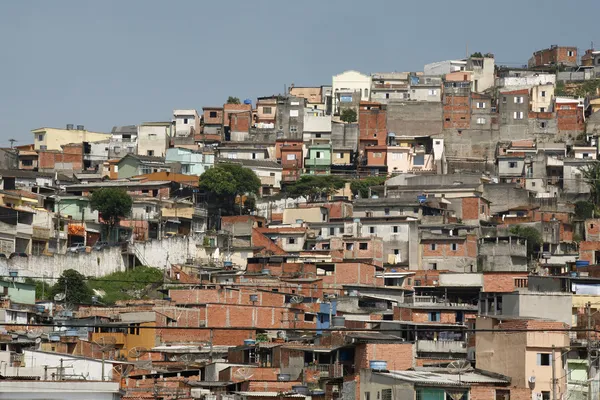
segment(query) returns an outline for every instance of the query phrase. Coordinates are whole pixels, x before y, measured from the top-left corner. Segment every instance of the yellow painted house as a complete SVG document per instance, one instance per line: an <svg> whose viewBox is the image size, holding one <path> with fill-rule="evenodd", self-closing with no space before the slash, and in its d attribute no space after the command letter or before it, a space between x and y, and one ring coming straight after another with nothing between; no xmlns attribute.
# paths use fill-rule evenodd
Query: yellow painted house
<svg viewBox="0 0 600 400"><path fill-rule="evenodd" d="M110 133L103 133L87 131L82 125L78 125L74 128L70 123L65 129L44 127L36 129L31 131L34 136L34 150L52 150L63 151L61 146L72 143L96 142L110 139L111 135Z"/></svg>

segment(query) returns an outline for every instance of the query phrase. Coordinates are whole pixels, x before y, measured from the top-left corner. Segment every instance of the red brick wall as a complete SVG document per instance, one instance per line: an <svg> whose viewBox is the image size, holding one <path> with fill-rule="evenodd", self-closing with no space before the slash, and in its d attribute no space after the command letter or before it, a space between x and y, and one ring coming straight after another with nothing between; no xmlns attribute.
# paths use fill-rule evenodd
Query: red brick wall
<svg viewBox="0 0 600 400"><path fill-rule="evenodd" d="M387 113L385 109L380 109L381 105L377 106L365 105L360 105L358 120L359 126L359 145L362 150L367 144L386 145L387 135Z"/></svg>
<svg viewBox="0 0 600 400"><path fill-rule="evenodd" d="M585 123L583 113L583 109L574 105L556 104L557 124L559 133L582 133L585 127ZM561 109L568 106L570 109Z"/></svg>
<svg viewBox="0 0 600 400"><path fill-rule="evenodd" d="M587 219L585 222L585 231L586 235L585 240L590 241L599 241L600 239L600 219Z"/></svg>
<svg viewBox="0 0 600 400"><path fill-rule="evenodd" d="M365 284L378 286L382 286L383 284L382 278L375 278L376 268L374 265L357 262L339 262L335 264L335 271L332 275L322 276L323 284L329 287L346 284Z"/></svg>
<svg viewBox="0 0 600 400"><path fill-rule="evenodd" d="M451 96L445 95L443 101L443 119L444 117L443 127L449 129L466 129L470 128L471 113L470 106L470 98L467 96Z"/></svg>
<svg viewBox="0 0 600 400"><path fill-rule="evenodd" d="M60 163L68 163L72 165L72 171L81 171L83 168L83 145L82 143L74 145L67 145L63 146L63 151L40 150L38 156L38 168L42 170L54 169L58 166L61 169Z"/></svg>
<svg viewBox="0 0 600 400"><path fill-rule="evenodd" d="M231 127L230 123L232 122L233 118L232 119L233 114L243 113L251 116L252 107L248 104L225 104L223 107L223 116L224 114L223 125L225 126L229 126Z"/></svg>
<svg viewBox="0 0 600 400"><path fill-rule="evenodd" d="M510 390L510 400L531 400L531 390L524 388L497 387L491 386L485 386L471 385L469 400L492 400L496 398L496 389L503 390Z"/></svg>
<svg viewBox="0 0 600 400"><path fill-rule="evenodd" d="M596 262L600 261L594 259L594 251L600 251L600 242L593 241L583 241L579 243L579 252L580 260L589 261L592 265L596 260Z"/></svg>
<svg viewBox="0 0 600 400"><path fill-rule="evenodd" d="M557 64L562 63L575 65L577 62L577 47L557 47L542 50L535 52L533 56L534 60L534 66L543 66L549 64ZM574 55L570 56L568 55L568 51L572 51Z"/></svg>
<svg viewBox="0 0 600 400"><path fill-rule="evenodd" d="M365 151L367 158L367 166L387 166L387 147L366 147Z"/></svg>
<svg viewBox="0 0 600 400"><path fill-rule="evenodd" d="M231 114L230 121L230 125L231 131L236 132L249 132L252 121L251 112L244 112L240 113Z"/></svg>
<svg viewBox="0 0 600 400"><path fill-rule="evenodd" d="M456 323L456 311L444 311L432 309L430 310L420 310L402 307L394 307L394 314L393 316L394 320L408 321L424 323L429 323L430 312L440 312L440 321L435 323L445 323L452 324ZM463 318L467 319L476 317L474 313L465 313Z"/></svg>
<svg viewBox="0 0 600 400"><path fill-rule="evenodd" d="M515 278L526 278L529 274L526 272L511 272L489 273L487 272L483 274L483 285L484 283L483 292L513 292L515 289Z"/></svg>
<svg viewBox="0 0 600 400"><path fill-rule="evenodd" d="M369 361L376 360L386 361L389 370L407 370L414 367L414 351L412 343L377 344L371 343L358 345L355 349L355 367L357 371L365 368L369 368Z"/></svg>
<svg viewBox="0 0 600 400"><path fill-rule="evenodd" d="M468 220L479 220L480 216L481 206L485 207L484 208L484 213L486 213L487 208L487 204L476 197L468 197L462 199L462 215L461 217L463 221Z"/></svg>
<svg viewBox="0 0 600 400"><path fill-rule="evenodd" d="M205 124L209 124L213 125L218 124L223 124L223 109L219 108L217 109L209 109L203 110L204 125ZM210 112L216 112L216 117L210 117Z"/></svg>

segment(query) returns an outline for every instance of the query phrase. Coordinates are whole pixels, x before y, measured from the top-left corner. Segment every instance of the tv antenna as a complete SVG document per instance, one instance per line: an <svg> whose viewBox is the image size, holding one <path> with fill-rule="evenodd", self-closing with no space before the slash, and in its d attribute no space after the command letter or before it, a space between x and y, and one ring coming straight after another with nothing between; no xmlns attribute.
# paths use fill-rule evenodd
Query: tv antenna
<svg viewBox="0 0 600 400"><path fill-rule="evenodd" d="M104 381L105 379L105 354L115 349L116 345L116 338L111 336L102 336L92 343L97 345L102 355L102 376L101 380Z"/></svg>
<svg viewBox="0 0 600 400"><path fill-rule="evenodd" d="M14 143L19 141L15 140L17 139L12 139L12 138L8 140L10 143L10 148L12 149L14 147Z"/></svg>

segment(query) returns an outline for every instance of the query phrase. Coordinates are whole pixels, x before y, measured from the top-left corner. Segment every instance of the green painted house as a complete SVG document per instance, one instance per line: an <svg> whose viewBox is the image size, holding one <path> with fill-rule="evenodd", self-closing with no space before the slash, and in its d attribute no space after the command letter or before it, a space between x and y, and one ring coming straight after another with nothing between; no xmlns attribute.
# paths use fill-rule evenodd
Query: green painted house
<svg viewBox="0 0 600 400"><path fill-rule="evenodd" d="M330 174L331 168L332 149L330 144L316 144L308 146L308 152L307 157L305 160L305 174Z"/></svg>
<svg viewBox="0 0 600 400"><path fill-rule="evenodd" d="M14 281L8 279L6 280L0 280L0 296L5 297L9 297L11 302L15 303L33 305L35 305L35 285Z"/></svg>
<svg viewBox="0 0 600 400"><path fill-rule="evenodd" d="M165 171L170 173L171 169L170 165L165 163L165 159L162 157L147 156L128 154L117 163L116 168L118 179L124 179L136 176Z"/></svg>

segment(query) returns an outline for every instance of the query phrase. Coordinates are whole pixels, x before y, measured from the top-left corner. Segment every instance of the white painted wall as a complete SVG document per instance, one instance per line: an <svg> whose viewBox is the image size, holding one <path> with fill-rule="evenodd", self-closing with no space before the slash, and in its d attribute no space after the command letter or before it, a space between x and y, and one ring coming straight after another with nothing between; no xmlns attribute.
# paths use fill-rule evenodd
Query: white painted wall
<svg viewBox="0 0 600 400"><path fill-rule="evenodd" d="M333 110L337 110L337 99L336 92L354 92L361 91L361 101L368 101L370 98L370 92L372 80L371 76L362 74L360 72L349 70L332 77L332 90L333 96L332 100Z"/></svg>
<svg viewBox="0 0 600 400"><path fill-rule="evenodd" d="M4 399L19 400L78 400L82 399L91 400L113 400L120 397L119 392L119 382L98 382L76 381L63 382L43 381L5 381L0 387L0 398Z"/></svg>
<svg viewBox="0 0 600 400"><path fill-rule="evenodd" d="M143 125L138 126L138 147L137 151L139 155L148 155L148 151L154 151L153 155L159 157L164 157L168 146L169 129L165 126Z"/></svg>

